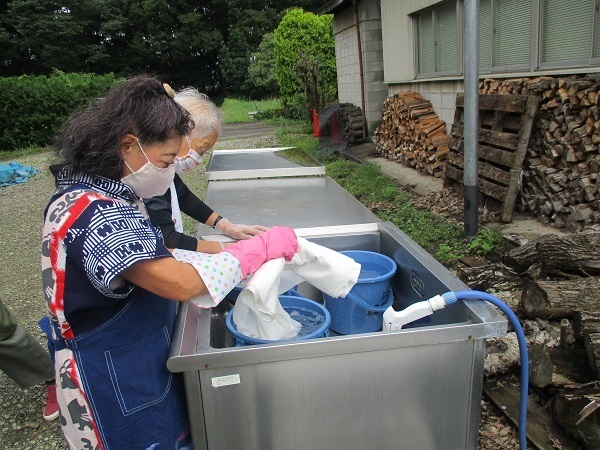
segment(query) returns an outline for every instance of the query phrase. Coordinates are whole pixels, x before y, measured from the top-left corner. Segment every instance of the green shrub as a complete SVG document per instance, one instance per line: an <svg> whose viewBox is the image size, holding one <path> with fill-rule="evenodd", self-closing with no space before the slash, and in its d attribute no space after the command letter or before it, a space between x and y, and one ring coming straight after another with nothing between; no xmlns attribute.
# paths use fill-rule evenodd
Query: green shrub
<svg viewBox="0 0 600 450"><path fill-rule="evenodd" d="M52 143L54 136L60 127L76 109L88 103L92 99L103 95L112 87L116 80L114 74L101 75L85 74L68 74L55 70L51 76L24 76L4 78L0 78L0 123L4 124L0 138L0 151L10 151L31 146L46 146Z"/></svg>
<svg viewBox="0 0 600 450"><path fill-rule="evenodd" d="M332 28L332 15L318 16L298 8L287 12L274 34L275 58L275 73L284 105L290 110L292 118L308 118L312 109L320 109L337 98L337 80L335 54L335 45Z"/></svg>

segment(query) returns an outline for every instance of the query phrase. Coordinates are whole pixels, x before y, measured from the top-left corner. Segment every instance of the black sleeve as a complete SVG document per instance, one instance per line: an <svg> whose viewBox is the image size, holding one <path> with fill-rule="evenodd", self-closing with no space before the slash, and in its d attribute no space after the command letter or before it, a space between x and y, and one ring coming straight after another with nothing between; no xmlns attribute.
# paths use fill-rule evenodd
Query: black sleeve
<svg viewBox="0 0 600 450"><path fill-rule="evenodd" d="M187 186L180 177L176 173L174 182L181 212L185 213L190 217L204 224L213 213L214 211L194 194Z"/></svg>
<svg viewBox="0 0 600 450"><path fill-rule="evenodd" d="M191 236L176 231L172 218L171 203L171 194L170 189L164 195L151 198L144 199L145 204L151 221L154 226L161 229L165 242L165 246L169 248L176 248L195 251L197 247L197 239Z"/></svg>

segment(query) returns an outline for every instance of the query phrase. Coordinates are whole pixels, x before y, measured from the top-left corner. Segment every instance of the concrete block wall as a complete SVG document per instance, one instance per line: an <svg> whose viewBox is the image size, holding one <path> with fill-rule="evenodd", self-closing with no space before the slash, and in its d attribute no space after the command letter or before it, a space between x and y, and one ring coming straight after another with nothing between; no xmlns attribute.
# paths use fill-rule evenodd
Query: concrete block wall
<svg viewBox="0 0 600 450"><path fill-rule="evenodd" d="M379 5L374 1L361 1L359 5L359 23L361 38L364 90L364 108L370 136L381 121L381 113L384 101L388 94L387 86L383 82L383 49L380 14ZM360 75L357 34L353 7L350 7L334 15L333 30L335 39L338 85L338 96L340 103L351 103L362 108Z"/></svg>

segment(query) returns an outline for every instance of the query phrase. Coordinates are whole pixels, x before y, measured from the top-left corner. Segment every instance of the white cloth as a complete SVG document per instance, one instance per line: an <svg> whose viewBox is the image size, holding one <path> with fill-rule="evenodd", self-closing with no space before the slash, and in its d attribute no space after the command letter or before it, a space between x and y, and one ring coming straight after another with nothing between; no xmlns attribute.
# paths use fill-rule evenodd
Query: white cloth
<svg viewBox="0 0 600 450"><path fill-rule="evenodd" d="M248 280L238 296L233 311L233 320L239 332L250 337L268 340L283 340L290 339L298 335L302 327L300 323L292 319L282 306L278 298L279 294L280 276L284 269L285 261L284 257L265 262Z"/></svg>
<svg viewBox="0 0 600 450"><path fill-rule="evenodd" d="M280 278L285 270L290 270L318 289L333 297L345 297L357 282L361 266L351 258L322 246L310 242L302 238L298 238L298 250L291 261L287 263L281 258L269 261L261 266L250 278L240 293L232 312L234 322L238 331L246 336L268 340L286 340L297 336L301 329L301 324L291 318L281 305L278 297L280 293Z"/></svg>
<svg viewBox="0 0 600 450"><path fill-rule="evenodd" d="M343 297L347 295L358 280L361 268L360 264L355 261L351 258L338 252L308 241L302 238L298 238L298 250L291 261L288 265L292 271L318 289L334 298Z"/></svg>

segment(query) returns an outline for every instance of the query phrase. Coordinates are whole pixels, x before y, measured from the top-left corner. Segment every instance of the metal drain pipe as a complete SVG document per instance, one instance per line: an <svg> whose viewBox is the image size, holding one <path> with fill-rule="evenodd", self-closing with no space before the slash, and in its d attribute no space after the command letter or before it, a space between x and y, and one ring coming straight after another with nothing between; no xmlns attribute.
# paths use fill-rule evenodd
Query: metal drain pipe
<svg viewBox="0 0 600 450"><path fill-rule="evenodd" d="M362 55L362 49L360 29L359 23L358 6L358 0L353 0L354 9L355 23L357 38L357 47L359 64L359 68L361 91L361 103L362 123L363 139L366 139L367 135L366 130L365 101L364 86L364 77Z"/></svg>

